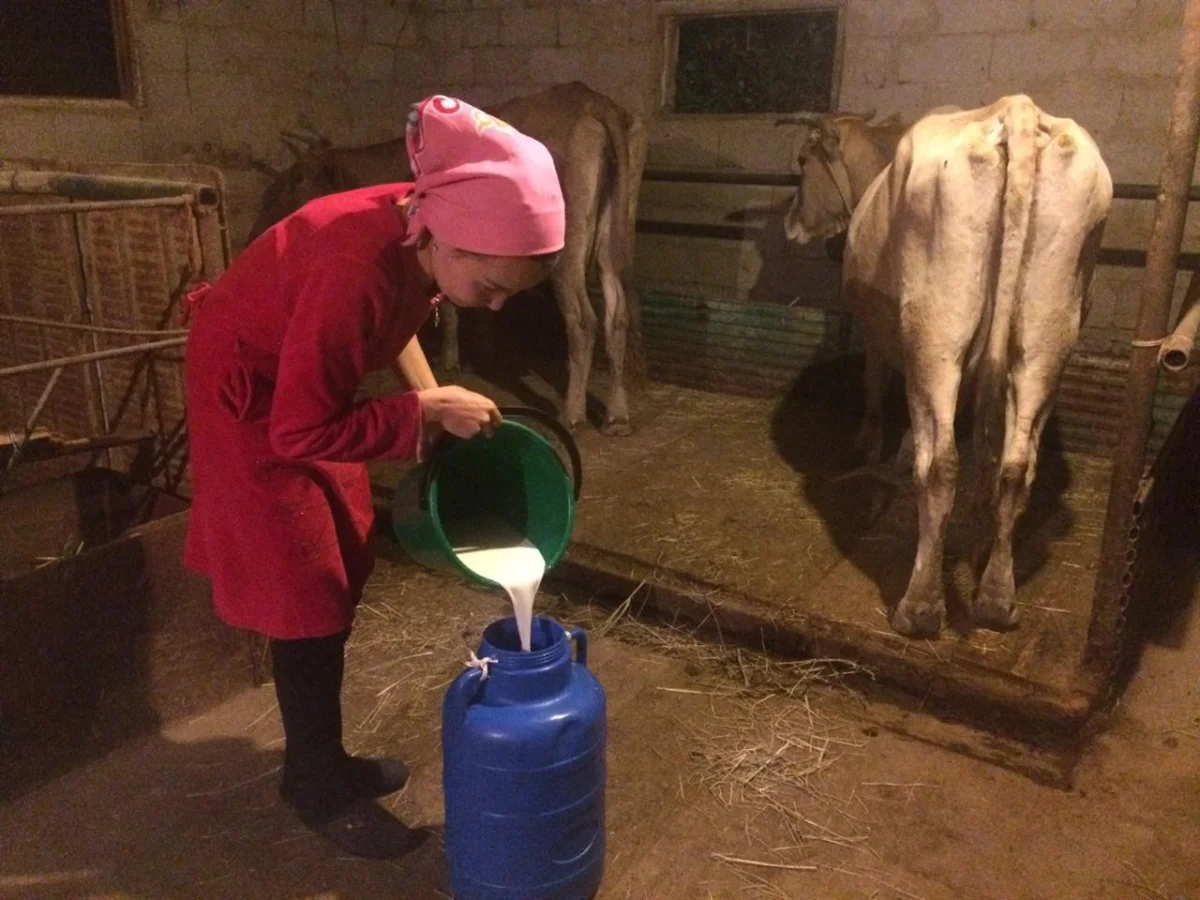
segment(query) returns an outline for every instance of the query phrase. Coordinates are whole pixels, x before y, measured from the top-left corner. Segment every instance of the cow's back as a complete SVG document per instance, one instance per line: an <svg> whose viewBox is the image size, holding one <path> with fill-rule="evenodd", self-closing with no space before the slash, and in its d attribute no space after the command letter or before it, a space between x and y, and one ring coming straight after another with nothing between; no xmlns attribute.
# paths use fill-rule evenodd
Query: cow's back
<svg viewBox="0 0 1200 900"><path fill-rule="evenodd" d="M1010 131L1006 124L1020 112L1037 116L1036 174L1023 201L1032 207L1029 232L1020 251L1026 274L1020 281L1013 322L1018 338L1048 317L1064 317L1073 330L1054 339L1073 343L1080 317L1082 289L1095 258L1082 248L1104 220L1111 197L1111 179L1092 138L1072 120L1051 117L1036 108L1026 96L1004 97L987 107L927 115L912 126L898 144L895 159L873 180L851 218L844 272L845 302L894 367L904 369L906 350L912 356L912 341L905 336L917 320L938 319L940 332L952 345L968 347L967 368L973 368L981 355L992 316L1005 227L1005 199Z"/></svg>
<svg viewBox="0 0 1200 900"><path fill-rule="evenodd" d="M959 113L926 116L913 125L898 143L894 160L873 180L851 217L843 276L846 307L858 318L867 337L896 368L904 370L914 353L922 352L929 339L913 337L916 331L930 332L929 323L938 319L935 336L958 348L971 346L985 316L990 272L994 270L1004 183L1004 158L986 120L967 118Z"/></svg>

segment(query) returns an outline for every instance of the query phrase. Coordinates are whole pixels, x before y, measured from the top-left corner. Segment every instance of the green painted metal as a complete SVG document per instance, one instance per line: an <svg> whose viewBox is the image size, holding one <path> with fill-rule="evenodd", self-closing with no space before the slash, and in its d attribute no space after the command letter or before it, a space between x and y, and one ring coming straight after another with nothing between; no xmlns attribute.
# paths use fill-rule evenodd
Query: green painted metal
<svg viewBox="0 0 1200 900"><path fill-rule="evenodd" d="M842 310L719 301L644 289L641 294L645 354L652 378L706 390L753 396L770 396L781 393L793 384L806 367L821 360L861 352L861 336L848 315ZM1118 415L1126 377L1127 357L1076 353L1068 364L1058 391L1057 406L1058 434L1066 449L1110 456L1119 430ZM1157 450L1190 394L1191 383L1187 378L1159 378L1149 447Z"/></svg>

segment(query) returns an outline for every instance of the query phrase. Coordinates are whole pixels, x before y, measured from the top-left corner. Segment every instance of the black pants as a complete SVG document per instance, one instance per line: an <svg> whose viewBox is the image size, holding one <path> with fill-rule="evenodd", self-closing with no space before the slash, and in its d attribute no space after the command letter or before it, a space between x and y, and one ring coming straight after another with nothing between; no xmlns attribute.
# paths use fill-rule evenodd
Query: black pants
<svg viewBox="0 0 1200 900"><path fill-rule="evenodd" d="M271 641L273 675L285 736L285 757L281 790L285 798L306 822L319 822L343 811L353 800L342 741L341 691L344 671L344 649L349 630L327 637Z"/></svg>

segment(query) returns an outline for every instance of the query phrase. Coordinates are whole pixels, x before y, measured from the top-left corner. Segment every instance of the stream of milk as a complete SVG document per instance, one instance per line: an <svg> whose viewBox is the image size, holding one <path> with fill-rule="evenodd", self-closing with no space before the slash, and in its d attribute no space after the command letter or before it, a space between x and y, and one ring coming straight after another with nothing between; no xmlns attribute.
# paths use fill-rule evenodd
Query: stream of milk
<svg viewBox="0 0 1200 900"><path fill-rule="evenodd" d="M472 571L501 585L511 598L523 651L531 650L531 629L534 599L545 572L545 560L538 548L504 521L497 518L487 517L464 523L455 529L451 544L461 563Z"/></svg>

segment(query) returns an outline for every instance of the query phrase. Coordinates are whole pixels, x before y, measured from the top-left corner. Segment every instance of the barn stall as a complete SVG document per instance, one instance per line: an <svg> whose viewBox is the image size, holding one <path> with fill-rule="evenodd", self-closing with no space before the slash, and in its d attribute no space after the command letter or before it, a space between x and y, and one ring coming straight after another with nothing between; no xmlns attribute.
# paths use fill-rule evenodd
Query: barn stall
<svg viewBox="0 0 1200 900"><path fill-rule="evenodd" d="M684 112L680 106L773 100L723 97L712 84L660 87L676 105L654 120L640 203L636 258L643 343L650 383L638 405L636 435L617 443L585 433L590 483L572 551L556 583L574 596L598 596L705 629L713 640L735 639L788 654L846 656L861 661L923 705L986 723L988 732L974 752L1022 765L1054 781L1069 777L1080 728L1112 695L1109 687L1126 647L1122 570L1097 587L1116 446L1130 415L1124 401L1158 175L1155 164L1120 152L1147 124L1133 113L1153 79L1123 73L1096 54L1092 63L1108 94L1071 93L1048 72L1045 87L1006 69L1005 50L1022 48L1022 39L917 36L879 39L893 68L871 73L871 80L930 99L986 102L980 88L929 72L921 93L916 48L966 46L990 48L991 89L1020 89L1060 104L1095 132L1118 183L1087 324L1061 384L1017 550L1021 627L1006 634L971 628L962 615L974 585L970 562L972 525L961 508L950 529L950 626L937 642L913 642L890 633L884 611L902 595L915 546L916 512L904 472L888 480L843 479L856 462L852 442L862 406L860 336L839 302L835 247L794 248L783 234L782 217L800 181L793 169L796 136L769 116ZM484 377L467 384L554 407L563 390L562 339L550 301L511 307L498 317L509 342L500 350L477 349L473 360ZM820 8L809 14L657 19L655 63L677 73L726 27L769 54L787 40L788 23L816 42L837 17ZM836 59L850 49L832 41L827 64L851 80L803 81L791 89L816 93L793 104L806 108L878 108L881 118L904 105L878 106L889 90L871 91L853 80L867 61ZM1149 414L1151 459L1197 383L1187 371L1158 377ZM1197 258L1193 212L1168 290L1177 313ZM529 354L529 345L558 348L531 378L504 368L502 360ZM905 418L901 393L891 396L894 449ZM1164 156L1169 96L1164 92L1157 157ZM1043 17L1040 26L1057 35L1070 31L1064 21ZM1110 533L1106 553L1126 559L1128 542L1114 549ZM1128 93L1128 107L1110 108L1117 90ZM1012 747L996 741L997 732L1017 738ZM865 27L850 10L846 28ZM395 475L384 469L381 493Z"/></svg>
<svg viewBox="0 0 1200 900"><path fill-rule="evenodd" d="M681 2L444 9L412 3L303 3L291 18L249 3L115 3L132 37L122 81L110 100L25 102L2 106L4 170L159 179L219 190L218 227L237 250L262 197L264 161L277 168L290 161L278 140L281 131L311 127L340 147L394 137L406 104L435 89L484 104L578 77L647 118L651 154L641 193L636 261L647 381L635 395L634 436L620 440L582 432L588 476L574 548L551 584L579 603L596 599L699 628L706 637L795 656L830 655L862 661L906 703L974 719L993 730L971 748L1057 783L1068 779L1080 730L1107 692L1122 628L1109 625L1099 680L1080 675L1090 629L1122 599L1096 585L1122 411L1135 340L1161 336L1137 326L1137 291L1151 227L1181 33L1180 3L1141 3L1125 12L1102 4L1005 3L986 21L945 3L735 4ZM1112 213L1090 321L1066 376L1018 551L1022 625L1008 634L948 628L938 641L910 642L891 634L882 611L903 591L914 545L915 515L906 480L843 479L861 401L858 335L838 300L838 266L821 247L798 251L782 237L781 214L795 188L795 134L773 124L783 111L871 108L910 119L938 103L980 104L1017 89L1092 129L1122 191ZM187 488L178 435L178 360L163 346L100 359L102 328L172 332L180 292L192 279L224 268L220 237L199 251L183 226L159 224L125 194L21 193L7 204L115 202L131 208L20 213L5 221L5 257L62 280L48 288L9 262L6 365L23 386L3 425L39 438L11 445L105 464L65 470L68 486L22 464L29 487L70 498L64 518L88 518L69 502L147 505L146 493L177 530L183 520L169 503ZM552 305L544 300L512 305L500 319L497 351L488 359L467 340L465 383L553 407L562 393L562 339ZM38 544L18 545L24 579L50 578L37 564L87 585L106 578L67 556L62 527ZM154 553L145 550L154 512L120 513L104 534L140 532L139 554L162 560L161 583L180 578L193 605L205 597L177 568L178 530ZM704 75L735 45L748 48L735 63L787 91L728 97ZM1150 452L1161 446L1196 380L1186 374L1156 380ZM250 679L253 651L207 629L198 666L235 660ZM952 596L970 596L966 521L951 525ZM168 660L143 660L140 673L164 671L176 639L204 617L190 606L178 633L153 623ZM124 284L128 299L95 305L84 282ZM764 63L781 48L812 61L804 76ZM531 336L545 352L535 374L502 363L527 352ZM90 311L87 350L55 329ZM1195 264L1198 232L1195 211L1184 225L1182 268ZM140 420L121 423L107 404L133 391ZM382 506L400 471L377 467ZM69 614L57 613L53 624L25 623L56 635ZM904 416L894 395L891 445ZM39 404L46 436L28 428ZM1177 310L1187 285L1186 273L1172 289ZM154 592L164 611L185 601ZM195 202L178 212L201 222ZM30 510L15 489L4 500Z"/></svg>

